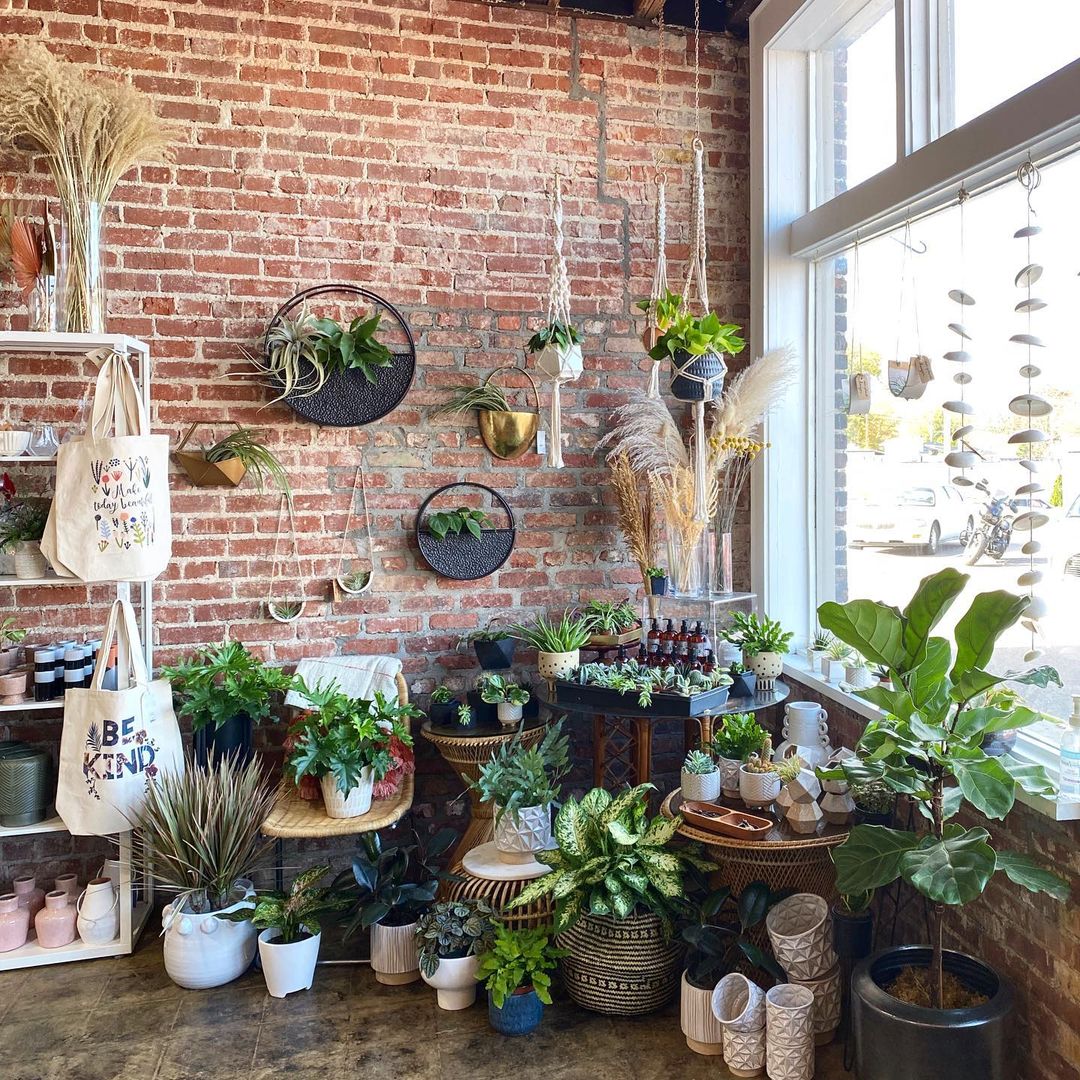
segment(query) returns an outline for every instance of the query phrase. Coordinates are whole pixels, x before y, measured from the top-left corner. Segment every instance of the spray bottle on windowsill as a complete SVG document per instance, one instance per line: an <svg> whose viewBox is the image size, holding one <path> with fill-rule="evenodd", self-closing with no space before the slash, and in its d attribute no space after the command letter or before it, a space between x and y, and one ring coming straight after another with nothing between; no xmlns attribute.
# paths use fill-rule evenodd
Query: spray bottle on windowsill
<svg viewBox="0 0 1080 1080"><path fill-rule="evenodd" d="M1080 800L1080 695L1073 695L1073 709L1069 725L1061 739L1060 750L1060 767L1059 790L1060 798L1073 801Z"/></svg>

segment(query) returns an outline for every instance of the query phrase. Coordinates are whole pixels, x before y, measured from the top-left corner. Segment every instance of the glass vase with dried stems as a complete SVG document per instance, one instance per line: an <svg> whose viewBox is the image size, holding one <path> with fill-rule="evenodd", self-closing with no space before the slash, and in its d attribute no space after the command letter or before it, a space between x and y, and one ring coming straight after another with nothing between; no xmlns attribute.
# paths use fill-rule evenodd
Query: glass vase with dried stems
<svg viewBox="0 0 1080 1080"><path fill-rule="evenodd" d="M695 511L695 482L693 470L690 465L676 465L668 474L650 474L650 484L657 502L663 509L667 534L668 554L669 586L674 595L693 597L701 595L705 584L704 576L706 567L704 544L708 522L699 520ZM715 512L718 490L716 470L709 470L706 487L706 509L709 520Z"/></svg>
<svg viewBox="0 0 1080 1080"><path fill-rule="evenodd" d="M41 41L22 40L0 53L0 147L44 160L54 180L61 205L60 239L57 248L57 299L60 327L63 331L100 333L105 331L105 293L102 236L105 207L119 179L138 162L146 164L166 161L175 133L155 115L149 99L131 85L101 76L88 77L79 66L55 58Z"/></svg>

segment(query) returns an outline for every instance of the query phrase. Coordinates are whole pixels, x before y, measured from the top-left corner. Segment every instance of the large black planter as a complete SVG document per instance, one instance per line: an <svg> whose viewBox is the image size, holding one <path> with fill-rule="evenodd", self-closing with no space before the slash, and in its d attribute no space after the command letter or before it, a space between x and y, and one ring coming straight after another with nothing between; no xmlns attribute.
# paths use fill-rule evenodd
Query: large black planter
<svg viewBox="0 0 1080 1080"><path fill-rule="evenodd" d="M417 515L414 530L416 541L421 554L430 567L440 576L453 580L476 580L491 575L507 561L514 546L516 530L513 514L506 500L497 492L485 485L463 481L445 485L433 492L422 503ZM450 533L440 538L431 533L425 525L428 508L434 499L451 489L460 487L472 487L487 493L504 512L509 523L507 528L484 528L478 537L465 530L458 534Z"/></svg>
<svg viewBox="0 0 1080 1080"><path fill-rule="evenodd" d="M196 763L201 766L216 766L224 755L234 755L242 765L250 761L253 754L253 724L248 714L240 713L215 729L211 724L193 733L193 741Z"/></svg>
<svg viewBox="0 0 1080 1080"><path fill-rule="evenodd" d="M856 1074L860 1080L910 1080L935 1077L951 1080L1013 1080L1015 1073L1011 1024L1014 1001L1011 985L984 963L963 954L945 951L944 967L968 987L989 997L988 1003L974 1008L937 1010L906 1004L890 996L881 986L891 983L906 966L927 966L932 952L927 946L906 946L882 951L862 961L853 973L851 991L852 1019L855 1042Z"/></svg>
<svg viewBox="0 0 1080 1080"><path fill-rule="evenodd" d="M865 810L861 808L856 804L854 811L854 820L856 825L873 825L885 827L891 827L893 822L893 811L879 812Z"/></svg>
<svg viewBox="0 0 1080 1080"><path fill-rule="evenodd" d="M514 638L507 637L502 639L492 640L474 640L473 645L479 664L483 670L503 670L512 666L516 643Z"/></svg>
<svg viewBox="0 0 1080 1080"><path fill-rule="evenodd" d="M428 716L433 725L449 725L458 723L458 710L461 704L459 700L455 699L449 702L430 702L428 709Z"/></svg>
<svg viewBox="0 0 1080 1080"><path fill-rule="evenodd" d="M498 709L497 704L485 702L478 691L468 691L467 700L471 710L474 721L478 727L501 727L498 718Z"/></svg>

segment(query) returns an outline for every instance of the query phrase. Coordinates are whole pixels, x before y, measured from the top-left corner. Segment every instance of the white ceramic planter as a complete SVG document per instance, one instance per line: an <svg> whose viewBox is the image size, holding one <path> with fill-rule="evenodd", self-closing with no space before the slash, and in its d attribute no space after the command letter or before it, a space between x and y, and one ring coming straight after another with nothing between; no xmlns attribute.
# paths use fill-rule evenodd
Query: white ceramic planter
<svg viewBox="0 0 1080 1080"><path fill-rule="evenodd" d="M684 971L681 982L680 1015L680 1025L689 1048L696 1053L709 1056L717 1056L723 1053L723 1027L716 1018L712 1010L712 989L701 989L689 983Z"/></svg>
<svg viewBox="0 0 1080 1080"><path fill-rule="evenodd" d="M429 977L421 971L421 976L424 982L436 989L438 1007L448 1011L458 1011L471 1007L476 1000L478 959L475 955L461 958L442 958L434 974Z"/></svg>
<svg viewBox="0 0 1080 1080"><path fill-rule="evenodd" d="M776 959L791 980L809 981L820 978L835 967L838 961L832 942L832 924L827 901L822 897L808 893L800 893L787 898L773 907L766 917L766 926Z"/></svg>
<svg viewBox="0 0 1080 1080"><path fill-rule="evenodd" d="M506 702L499 702L497 705L497 714L499 722L505 726L515 726L521 721L523 713L523 705Z"/></svg>
<svg viewBox="0 0 1080 1080"><path fill-rule="evenodd" d="M250 921L233 922L217 918L218 912L199 914L175 909L172 904L163 909L164 943L164 962L167 974L176 984L189 989L204 989L228 983L242 975L250 966L257 948L257 932ZM253 906L250 900L239 900L222 911L229 912Z"/></svg>
<svg viewBox="0 0 1080 1080"><path fill-rule="evenodd" d="M747 1078L760 1076L764 1070L766 1058L766 1034L764 1028L749 1032L740 1032L726 1026L723 1030L723 1046L724 1060L728 1071L736 1077Z"/></svg>
<svg viewBox="0 0 1080 1080"><path fill-rule="evenodd" d="M76 902L78 914L76 925L80 939L88 945L106 944L116 939L119 933L119 896L110 878L100 877L91 880Z"/></svg>
<svg viewBox="0 0 1080 1080"><path fill-rule="evenodd" d="M26 541L18 543L15 547L14 558L14 574L17 579L37 579L45 576L48 564L44 556L41 552L39 543L35 541Z"/></svg>
<svg viewBox="0 0 1080 1080"><path fill-rule="evenodd" d="M827 791L823 797L820 805L825 820L832 824L843 825L850 821L855 809L854 802L845 785L845 791L839 792Z"/></svg>
<svg viewBox="0 0 1080 1080"><path fill-rule="evenodd" d="M555 653L542 651L538 653L538 670L541 677L551 680L556 679L567 679L579 665L580 650L575 650L568 652L561 652Z"/></svg>
<svg viewBox="0 0 1080 1080"><path fill-rule="evenodd" d="M501 808L496 807L496 823L494 829L494 841L501 860L508 863L530 863L535 861L535 853L552 847L551 818L550 805L522 808L517 811L517 821L511 812L501 813Z"/></svg>
<svg viewBox="0 0 1080 1080"><path fill-rule="evenodd" d="M740 776L741 760L719 757L717 761L721 777L721 789L723 794L733 797L738 797L740 789Z"/></svg>
<svg viewBox="0 0 1080 1080"><path fill-rule="evenodd" d="M271 928L262 931L258 936L258 948L264 977L268 993L274 998L284 998L290 993L309 989L312 985L321 942L321 933L287 944L276 941L282 932L276 928Z"/></svg>
<svg viewBox="0 0 1080 1080"><path fill-rule="evenodd" d="M766 994L766 1069L771 1080L810 1080L814 1071L814 1043L812 1025L813 993L804 986L788 983L775 986Z"/></svg>
<svg viewBox="0 0 1080 1080"><path fill-rule="evenodd" d="M714 1015L722 1027L741 1032L760 1031L765 1025L765 996L760 987L742 974L730 973L719 980L712 993L711 1004Z"/></svg>
<svg viewBox="0 0 1080 1080"><path fill-rule="evenodd" d="M721 773L719 769L714 769L712 773L702 774L689 773L685 770L681 770L681 796L686 800L712 802L719 798L721 789Z"/></svg>
<svg viewBox="0 0 1080 1080"><path fill-rule="evenodd" d="M370 935L371 966L377 981L385 985L405 985L419 980L420 976L415 938L416 922L399 926L388 926L378 923L371 926Z"/></svg>
<svg viewBox="0 0 1080 1080"><path fill-rule="evenodd" d="M772 804L780 793L782 784L780 777L775 772L761 773L749 772L745 766L740 766L739 777L739 795L748 806L760 808L764 808Z"/></svg>
<svg viewBox="0 0 1080 1080"><path fill-rule="evenodd" d="M373 775L370 767L365 767L362 771L361 783L345 794L340 791L335 777L331 773L320 777L320 785L327 816L338 819L358 817L368 812L371 806L373 783Z"/></svg>
<svg viewBox="0 0 1080 1080"><path fill-rule="evenodd" d="M864 689L877 684L877 680L867 665L846 665L844 681L851 689Z"/></svg>
<svg viewBox="0 0 1080 1080"><path fill-rule="evenodd" d="M537 366L547 377L564 381L576 380L583 372L583 354L579 344L572 344L564 348L553 344L545 347L537 356Z"/></svg>
<svg viewBox="0 0 1080 1080"><path fill-rule="evenodd" d="M764 652L751 655L744 652L743 657L743 664L757 676L757 691L773 691L775 680L782 672L783 659L781 654L773 652Z"/></svg>
<svg viewBox="0 0 1080 1080"><path fill-rule="evenodd" d="M824 1045L831 1041L840 1024L842 1007L840 970L838 966L819 979L796 983L809 989L814 994L814 1002L811 1012L811 1021L812 1031L816 1045Z"/></svg>
<svg viewBox="0 0 1080 1080"><path fill-rule="evenodd" d="M807 835L816 833L819 824L823 817L823 811L817 802L811 798L805 798L792 802L785 811L785 818L790 827L797 833Z"/></svg>

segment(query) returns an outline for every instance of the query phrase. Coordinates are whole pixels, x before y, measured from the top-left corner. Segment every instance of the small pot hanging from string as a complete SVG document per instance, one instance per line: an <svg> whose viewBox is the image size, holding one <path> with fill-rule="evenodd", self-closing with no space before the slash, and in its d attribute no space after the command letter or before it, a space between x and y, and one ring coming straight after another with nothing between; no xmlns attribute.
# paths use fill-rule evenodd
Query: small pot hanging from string
<svg viewBox="0 0 1080 1080"><path fill-rule="evenodd" d="M275 540L270 582L267 597L267 613L276 621L284 623L293 622L300 618L304 605L304 584L295 525L294 510L292 499L283 493L281 497ZM287 510L296 570L295 586L297 591L286 598L277 598L274 594L275 585L280 577L284 577L283 573L279 575L279 547L286 508Z"/></svg>
<svg viewBox="0 0 1080 1080"><path fill-rule="evenodd" d="M362 461L355 470L346 522L342 537L342 542L339 558L338 572L332 583L332 598L335 603L364 594L370 589L374 578L374 561L370 519L366 494L366 486ZM347 570L345 553L358 491L362 498L368 569L356 567L353 559L348 559L349 566Z"/></svg>
<svg viewBox="0 0 1080 1080"><path fill-rule="evenodd" d="M537 354L537 366L541 373L552 381L548 454L548 465L553 468L563 468L560 389L563 383L576 380L583 372L583 357L578 333L571 323L569 281L564 252L562 185L562 175L556 169L552 199L552 216L554 240L554 251L550 281L547 325L530 340L527 347L529 352Z"/></svg>
<svg viewBox="0 0 1080 1080"><path fill-rule="evenodd" d="M930 359L922 353L919 326L917 284L914 268L909 259L910 254L924 255L927 249L924 242L919 248L911 243L910 223L905 223L903 239L899 241L905 249L902 260L897 323L896 346L894 353L888 364L887 377L890 393L895 397L907 400L919 400L934 376ZM912 304L916 343L916 354L903 358L901 354L901 339L909 277L911 286Z"/></svg>
<svg viewBox="0 0 1080 1080"><path fill-rule="evenodd" d="M853 252L852 291L849 301L850 344L848 352L849 371L842 377L838 405L839 411L849 415L864 415L870 413L872 380L869 374L862 369L863 365L861 342L858 333L858 304L861 282L859 264L859 240L856 235ZM850 365L853 361L860 370L850 372Z"/></svg>

